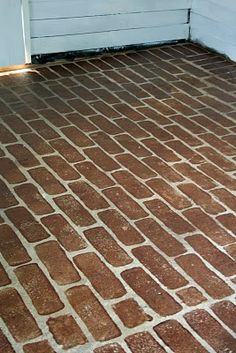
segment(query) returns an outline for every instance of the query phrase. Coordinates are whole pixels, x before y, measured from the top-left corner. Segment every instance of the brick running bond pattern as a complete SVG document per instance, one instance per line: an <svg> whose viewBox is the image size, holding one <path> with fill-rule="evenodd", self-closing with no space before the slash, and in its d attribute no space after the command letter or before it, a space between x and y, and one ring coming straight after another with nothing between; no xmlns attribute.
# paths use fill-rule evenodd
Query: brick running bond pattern
<svg viewBox="0 0 236 353"><path fill-rule="evenodd" d="M0 77L1 146L0 151L1 189L0 246L0 353L212 353L236 353L236 308L235 304L236 260L236 65L215 54L192 44L179 44L135 52L120 53L84 60L46 65L22 74L17 73Z"/></svg>

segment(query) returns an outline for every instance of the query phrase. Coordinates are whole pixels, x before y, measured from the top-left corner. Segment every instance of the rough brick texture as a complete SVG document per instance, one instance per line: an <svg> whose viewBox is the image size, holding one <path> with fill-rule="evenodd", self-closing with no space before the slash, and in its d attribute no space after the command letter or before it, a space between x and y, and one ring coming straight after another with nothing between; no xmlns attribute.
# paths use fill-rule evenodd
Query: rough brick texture
<svg viewBox="0 0 236 353"><path fill-rule="evenodd" d="M214 353L236 353L235 333L236 233L236 138L236 64L193 44L185 43L121 53L106 54L92 58L84 58L32 67L29 72L0 75L0 341L0 353Z"/></svg>

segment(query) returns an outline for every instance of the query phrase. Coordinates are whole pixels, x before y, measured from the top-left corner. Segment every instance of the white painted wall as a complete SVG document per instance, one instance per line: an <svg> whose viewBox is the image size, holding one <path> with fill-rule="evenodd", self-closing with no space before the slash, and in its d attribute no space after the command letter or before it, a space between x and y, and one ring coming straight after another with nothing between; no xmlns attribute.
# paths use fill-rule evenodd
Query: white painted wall
<svg viewBox="0 0 236 353"><path fill-rule="evenodd" d="M133 44L156 43L182 39L187 39L189 35L188 12L191 4L191 0L86 0L30 0L30 17L31 39L32 55L53 53L71 51L123 46Z"/></svg>
<svg viewBox="0 0 236 353"><path fill-rule="evenodd" d="M27 9L25 0L0 0L0 63L0 67L8 66L13 65L20 65L30 61L30 57L28 55L29 49L26 43L27 39L25 35L25 28L24 23Z"/></svg>
<svg viewBox="0 0 236 353"><path fill-rule="evenodd" d="M198 42L202 44L228 56L231 60L236 61L236 0L193 0L192 6L190 26L191 40Z"/></svg>

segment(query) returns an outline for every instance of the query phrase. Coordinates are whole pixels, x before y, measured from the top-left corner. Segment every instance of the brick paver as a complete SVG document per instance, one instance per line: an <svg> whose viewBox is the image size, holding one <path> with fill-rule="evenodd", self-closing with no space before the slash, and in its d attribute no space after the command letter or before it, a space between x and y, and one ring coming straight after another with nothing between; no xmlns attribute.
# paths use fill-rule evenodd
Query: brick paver
<svg viewBox="0 0 236 353"><path fill-rule="evenodd" d="M36 67L25 73L0 75L0 208L0 353L7 353L224 353L236 353L235 297L236 271L235 253L236 245L236 173L236 65L228 62L220 56L192 44L187 43L129 52Z"/></svg>

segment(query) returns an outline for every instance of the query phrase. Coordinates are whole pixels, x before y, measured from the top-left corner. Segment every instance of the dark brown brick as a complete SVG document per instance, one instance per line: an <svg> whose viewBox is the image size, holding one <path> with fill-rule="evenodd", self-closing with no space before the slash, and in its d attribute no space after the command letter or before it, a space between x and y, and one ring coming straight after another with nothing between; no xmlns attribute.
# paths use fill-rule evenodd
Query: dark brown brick
<svg viewBox="0 0 236 353"><path fill-rule="evenodd" d="M128 105L124 103L119 103L121 104L115 104L114 107L117 111L121 113L116 117L124 116L132 121L136 122L137 121L141 121L145 119L145 117L136 110L135 110Z"/></svg>
<svg viewBox="0 0 236 353"><path fill-rule="evenodd" d="M68 120L74 125L84 132L90 132L98 130L98 128L94 125L86 118L81 116L80 114L76 113L71 113L66 115L66 119Z"/></svg>
<svg viewBox="0 0 236 353"><path fill-rule="evenodd" d="M208 237L220 245L226 245L234 241L234 239L231 235L215 222L215 220L199 209L195 208L190 210L184 211L184 215L188 218L188 220Z"/></svg>
<svg viewBox="0 0 236 353"><path fill-rule="evenodd" d="M103 115L104 115L109 118L120 117L120 113L119 113L115 110L109 105L102 101L98 101L90 104L95 109L100 113ZM116 106L114 104L114 106L116 110ZM92 114L95 115L95 113ZM91 113L90 115L92 115Z"/></svg>
<svg viewBox="0 0 236 353"><path fill-rule="evenodd" d="M39 165L39 162L29 150L24 146L20 144L15 144L7 147L8 151L14 156L17 162L21 165L26 168L33 167Z"/></svg>
<svg viewBox="0 0 236 353"><path fill-rule="evenodd" d="M176 152L179 154L190 163L193 164L199 164L203 162L204 162L204 157L203 157L192 149L187 146L181 141L177 140L174 141L170 141L166 143L167 146L171 148Z"/></svg>
<svg viewBox="0 0 236 353"><path fill-rule="evenodd" d="M140 157L146 157L151 155L151 151L150 153L147 149L137 142L137 141L127 134L122 134L124 135L119 135L114 138L125 148L130 152L134 154L135 156Z"/></svg>
<svg viewBox="0 0 236 353"><path fill-rule="evenodd" d="M147 353L145 352L154 353L167 353L153 337L149 332L139 332L127 337L126 338L125 340L128 345L130 349L133 353Z"/></svg>
<svg viewBox="0 0 236 353"><path fill-rule="evenodd" d="M119 187L112 187L114 188L107 189L103 192L105 195L107 197L124 213L131 219L138 219L147 216L147 214L141 206L137 203L129 196Z"/></svg>
<svg viewBox="0 0 236 353"><path fill-rule="evenodd" d="M84 233L86 237L93 246L100 252L107 262L116 267L126 265L132 262L132 260L128 255L117 243L112 237L105 229L101 227L99 227L92 229L88 230Z"/></svg>
<svg viewBox="0 0 236 353"><path fill-rule="evenodd" d="M168 320L154 327L154 329L157 334L165 343L169 347L176 353L190 353L194 352L201 353L207 353L207 350L192 336L193 335L176 320Z"/></svg>
<svg viewBox="0 0 236 353"><path fill-rule="evenodd" d="M137 124L130 120L126 118L122 118L120 119L116 119L115 121L124 131L128 133L135 138L144 138L149 136L149 135L144 129L140 128Z"/></svg>
<svg viewBox="0 0 236 353"><path fill-rule="evenodd" d="M67 140L61 139L57 139L50 142L50 143L53 148L58 151L60 155L66 159L69 163L74 163L79 162L85 159L78 151L78 150L66 141Z"/></svg>
<svg viewBox="0 0 236 353"><path fill-rule="evenodd" d="M186 305L191 306L195 306L207 300L203 295L197 288L193 287L190 287L179 290L176 294L178 295L178 296Z"/></svg>
<svg viewBox="0 0 236 353"><path fill-rule="evenodd" d="M30 123L31 127L43 138L47 140L55 139L60 137L58 133L53 129L45 122L42 120L36 120L31 122Z"/></svg>
<svg viewBox="0 0 236 353"><path fill-rule="evenodd" d="M217 152L212 148L208 147L201 147L196 150L202 154L202 155L208 159L217 166L227 172L228 171L235 171L236 169L236 164L228 160L222 155Z"/></svg>
<svg viewBox="0 0 236 353"><path fill-rule="evenodd" d="M75 263L78 267L85 275L90 281L93 286L101 296L105 299L109 299L118 298L122 296L126 293L125 289L119 280L99 258L95 253L86 253L79 255L74 258Z"/></svg>
<svg viewBox="0 0 236 353"><path fill-rule="evenodd" d="M85 154L96 164L102 169L106 171L111 171L117 169L121 168L120 167L115 161L99 148L97 147L93 147L95 148L88 148L84 150Z"/></svg>
<svg viewBox="0 0 236 353"><path fill-rule="evenodd" d="M22 134L30 132L31 130L27 125L27 124L23 122L20 118L15 115L8 115L7 118L3 118L3 121L9 126L11 130L17 134Z"/></svg>
<svg viewBox="0 0 236 353"><path fill-rule="evenodd" d="M223 214L225 215L218 216L217 219L222 225L233 233L236 234L236 219L235 215L231 214Z"/></svg>
<svg viewBox="0 0 236 353"><path fill-rule="evenodd" d="M85 161L85 162L77 164L76 165L76 169L88 180L99 188L103 189L104 188L114 185L114 182L105 174L96 167L93 163Z"/></svg>
<svg viewBox="0 0 236 353"><path fill-rule="evenodd" d="M61 130L65 136L77 146L82 147L88 147L94 145L93 141L90 139L82 132L74 126L69 126L71 127L66 127L61 129Z"/></svg>
<svg viewBox="0 0 236 353"><path fill-rule="evenodd" d="M221 202L223 203L234 211L236 212L236 198L231 192L227 190L222 188L223 189L217 189L212 191L212 192L217 199Z"/></svg>
<svg viewBox="0 0 236 353"><path fill-rule="evenodd" d="M80 178L80 176L76 171L76 170L69 165L64 159L59 156L48 156L43 158L45 162L49 165L51 169L59 175L59 177L63 179L64 180L75 180Z"/></svg>
<svg viewBox="0 0 236 353"><path fill-rule="evenodd" d="M9 265L14 266L26 263L32 260L31 259L31 258L13 230L12 230L10 226L6 224L2 224L4 225L0 225L0 229L1 233L0 237L1 241L0 242L0 251L5 259L8 263Z"/></svg>
<svg viewBox="0 0 236 353"><path fill-rule="evenodd" d="M202 115L198 115L198 116L192 118L192 120L197 122L200 125L204 127L204 128L209 130L215 134L219 136L225 135L229 132L221 126Z"/></svg>
<svg viewBox="0 0 236 353"><path fill-rule="evenodd" d="M109 135L114 135L120 133L122 133L122 130L110 120L102 116L98 115L94 116L89 118L95 125L99 127L99 129L103 131Z"/></svg>
<svg viewBox="0 0 236 353"><path fill-rule="evenodd" d="M199 257L194 254L188 254L186 255L182 255L176 260L179 265L183 268L185 272L195 280L212 298L217 299L221 299L229 295L233 292L231 288L213 272L208 268L207 268L203 262Z"/></svg>
<svg viewBox="0 0 236 353"><path fill-rule="evenodd" d="M160 128L157 124L154 123L149 121L143 121L145 122L140 122L139 125L144 129L149 132L152 136L161 141L165 141L172 140L174 137L165 129Z"/></svg>
<svg viewBox="0 0 236 353"><path fill-rule="evenodd" d="M47 169L43 167L38 167L40 168L31 169L29 172L32 178L44 189L47 194L51 195L58 194L66 192L66 190L63 186Z"/></svg>
<svg viewBox="0 0 236 353"><path fill-rule="evenodd" d="M153 138L149 138L151 139L146 139L142 140L142 143L153 152L154 152L155 155L163 159L164 161L169 162L177 162L180 160L179 158L173 151L162 144L155 139Z"/></svg>
<svg viewBox="0 0 236 353"><path fill-rule="evenodd" d="M36 322L25 305L17 291L13 288L5 288L0 291L0 313L3 320L7 326L12 335L17 342L24 342L31 339L38 337L42 334L36 323Z"/></svg>
<svg viewBox="0 0 236 353"><path fill-rule="evenodd" d="M236 332L236 324L235 320L236 312L236 305L229 301L225 300L226 301L222 301L215 304L211 307L214 313L231 329L235 332Z"/></svg>
<svg viewBox="0 0 236 353"><path fill-rule="evenodd" d="M69 186L74 193L79 197L81 201L83 201L86 206L92 210L104 209L109 207L109 205L105 199L87 183L83 181L75 181L77 182L70 183Z"/></svg>
<svg viewBox="0 0 236 353"><path fill-rule="evenodd" d="M159 158L155 156L151 157L148 157L143 159L143 163L144 162L150 167L154 170L164 178L171 182L179 182L184 180L184 178L178 173L168 164Z"/></svg>
<svg viewBox="0 0 236 353"><path fill-rule="evenodd" d="M118 211L114 210L105 210L107 211L100 212L98 215L101 220L107 225L121 242L126 245L132 245L136 244L141 243L145 240L143 238L140 234L124 217L120 215Z"/></svg>
<svg viewBox="0 0 236 353"><path fill-rule="evenodd" d="M223 252L222 252L209 241L201 235L195 235L193 236L185 238L188 242L194 249L197 252L207 261L215 268L219 271L225 276L232 276L236 274L236 264L234 260L233 260Z"/></svg>
<svg viewBox="0 0 236 353"><path fill-rule="evenodd" d="M127 299L114 305L113 306L114 310L121 320L126 327L131 328L135 327L139 325L140 325L146 321L150 321L153 319L148 315L147 315L134 299Z"/></svg>
<svg viewBox="0 0 236 353"><path fill-rule="evenodd" d="M11 280L9 278L2 264L0 263L0 287L5 286L11 283ZM0 337L1 337L1 331L0 331ZM0 338L0 342L1 342L1 338ZM1 343L0 343L0 347L1 347Z"/></svg>
<svg viewBox="0 0 236 353"><path fill-rule="evenodd" d="M187 163L177 163L179 164L175 164L174 167L177 171L185 176L185 177L190 179L202 188L207 190L215 187L216 185L212 179L200 172L189 164Z"/></svg>
<svg viewBox="0 0 236 353"><path fill-rule="evenodd" d="M71 195L64 195L66 196L61 196L54 199L55 202L58 206L76 225L85 226L91 225L95 223L95 221L93 218L85 208Z"/></svg>
<svg viewBox="0 0 236 353"><path fill-rule="evenodd" d="M14 351L10 343L7 338L0 329L0 348L2 352L3 353L15 353L15 349Z"/></svg>
<svg viewBox="0 0 236 353"><path fill-rule="evenodd" d="M139 199L151 197L153 194L147 187L136 179L133 175L126 171L117 171L112 174L112 175L120 185L121 185L130 193L135 197Z"/></svg>
<svg viewBox="0 0 236 353"><path fill-rule="evenodd" d="M156 176L156 173L146 166L141 162L133 156L130 154L122 154L116 157L116 158L118 161L120 163L126 168L139 177L139 178L146 179Z"/></svg>
<svg viewBox="0 0 236 353"><path fill-rule="evenodd" d="M49 318L47 321L47 325L49 326L49 329L58 345L62 346L62 348L66 350L67 349L75 347L79 345L84 345L87 341L86 337L85 336L80 328L77 324L74 318L70 315L65 315L53 318Z"/></svg>
<svg viewBox="0 0 236 353"><path fill-rule="evenodd" d="M223 154L230 155L228 156L236 155L236 149L228 144L220 138L219 138L213 134L209 133L205 133L207 134L202 134L200 137L210 145L219 151Z"/></svg>
<svg viewBox="0 0 236 353"><path fill-rule="evenodd" d="M210 346L217 352L223 352L226 350L234 352L235 348L235 339L221 326L219 322L214 319L207 311L203 310L196 310L186 314L185 313L185 318L190 326L206 341L207 341Z"/></svg>
<svg viewBox="0 0 236 353"><path fill-rule="evenodd" d="M6 144L16 142L16 138L4 125L0 124L0 140L2 144Z"/></svg>
<svg viewBox="0 0 236 353"><path fill-rule="evenodd" d="M112 344L108 344L104 346L97 348L94 350L94 353L125 353L125 351L123 349L119 344L115 343L110 343Z"/></svg>
<svg viewBox="0 0 236 353"><path fill-rule="evenodd" d="M24 266L18 267L15 271L17 277L20 282L28 294L32 301L32 302L39 314L44 315L50 314L58 311L63 309L64 305L59 298L55 290L48 280L47 278L37 264L30 264Z"/></svg>
<svg viewBox="0 0 236 353"><path fill-rule="evenodd" d="M156 246L162 251L169 256L172 257L179 255L185 252L186 252L186 250L182 244L171 235L164 230L154 219L150 218L147 218L142 220L135 222L136 225L145 236L152 241L155 246Z"/></svg>
<svg viewBox="0 0 236 353"><path fill-rule="evenodd" d="M51 215L41 219L42 222L57 239L64 248L68 251L77 251L82 249L86 247L86 245L84 241L76 230L73 228L71 226L61 215L57 214L53 215Z"/></svg>
<svg viewBox="0 0 236 353"><path fill-rule="evenodd" d="M147 208L169 228L173 231L178 234L186 234L186 233L194 231L194 228L185 220L176 213L173 211L165 204L161 201L157 200L152 200L150 201L146 201L145 204Z"/></svg>
<svg viewBox="0 0 236 353"><path fill-rule="evenodd" d="M212 198L209 194L198 187L194 184L193 183L190 183L186 184L182 184L178 186L180 190L184 193L190 198L198 205L202 207L205 211L206 212L212 214L217 214L225 211L224 207L222 206Z"/></svg>
<svg viewBox="0 0 236 353"><path fill-rule="evenodd" d="M12 208L7 210L6 213L7 216L10 220L26 239L29 242L35 242L43 240L49 237L49 235L41 225L35 218L26 208L22 207L15 207L17 208Z"/></svg>
<svg viewBox="0 0 236 353"><path fill-rule="evenodd" d="M186 208L190 207L192 204L186 197L175 189L161 178L157 178L159 179L154 179L147 182L147 185L154 190L155 193L157 193L175 208L180 210Z"/></svg>
<svg viewBox="0 0 236 353"><path fill-rule="evenodd" d="M39 155L45 155L50 154L54 152L53 150L48 143L35 133L34 133L23 134L22 139Z"/></svg>
<svg viewBox="0 0 236 353"><path fill-rule="evenodd" d="M53 211L53 209L49 204L42 196L39 192L38 190L33 184L27 183L28 184L23 184L16 187L15 186L15 190L18 195L27 205L35 214L40 215L41 215L54 212Z"/></svg>
<svg viewBox="0 0 236 353"><path fill-rule="evenodd" d="M12 160L8 158L0 158L0 173L10 184L14 184L23 182L27 179L25 177L20 170Z"/></svg>
<svg viewBox="0 0 236 353"><path fill-rule="evenodd" d="M120 336L120 331L114 323L103 307L91 291L87 286L79 286L68 289L66 293L69 301L72 306L77 313L84 322L95 339L99 341L104 341Z"/></svg>
<svg viewBox="0 0 236 353"><path fill-rule="evenodd" d="M165 316L174 314L181 310L181 306L164 290L160 287L158 283L153 280L146 272L140 268L135 268L129 269L121 273L122 277L135 292L155 311L161 316ZM137 282L137 278L139 279ZM155 294L158 293L158 295Z"/></svg>
<svg viewBox="0 0 236 353"><path fill-rule="evenodd" d="M43 340L43 341L32 343L27 344L23 346L23 349L25 353L55 353L55 352L49 344L47 340Z"/></svg>
<svg viewBox="0 0 236 353"><path fill-rule="evenodd" d="M90 136L96 143L98 145L104 149L107 153L112 154L117 154L123 152L123 149L111 138L106 133L100 132L96 132L90 135Z"/></svg>
<svg viewBox="0 0 236 353"><path fill-rule="evenodd" d="M168 126L166 129L172 134L174 135L179 139L184 142L188 145L192 147L195 147L201 145L202 143L200 140L195 137L194 136L194 135L187 132L183 129L176 125L171 125L173 126Z"/></svg>

